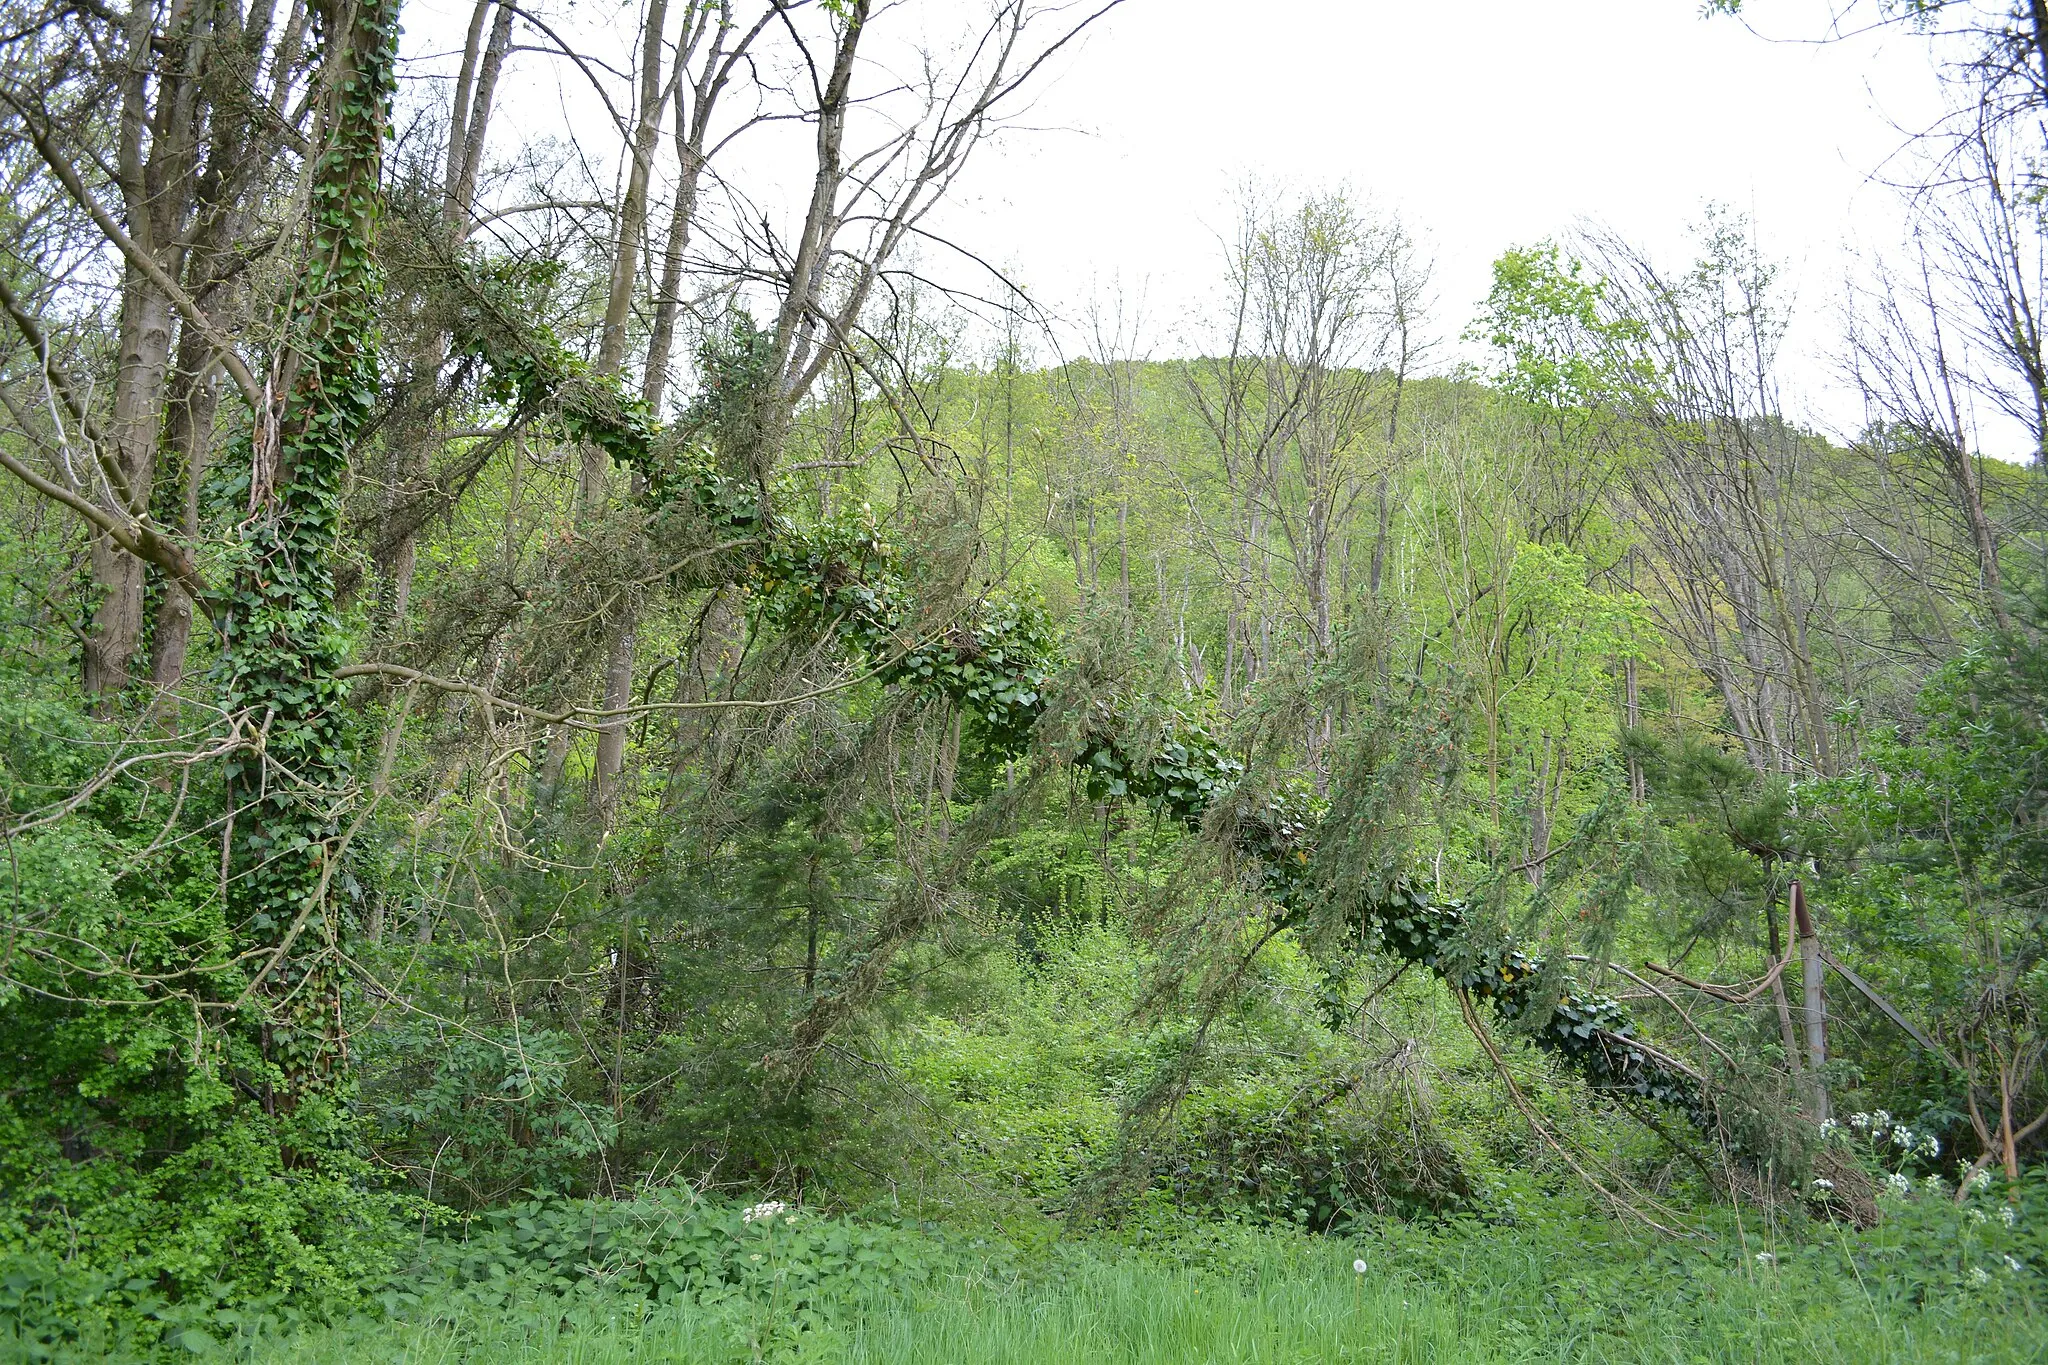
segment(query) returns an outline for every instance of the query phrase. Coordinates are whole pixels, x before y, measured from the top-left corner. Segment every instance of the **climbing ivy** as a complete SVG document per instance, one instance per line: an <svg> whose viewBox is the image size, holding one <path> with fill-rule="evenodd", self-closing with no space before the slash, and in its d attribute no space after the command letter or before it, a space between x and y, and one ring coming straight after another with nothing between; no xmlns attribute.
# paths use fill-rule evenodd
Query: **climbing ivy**
<svg viewBox="0 0 2048 1365"><path fill-rule="evenodd" d="M339 807L347 774L340 720L346 643L336 611L334 575L344 483L354 447L379 398L376 310L381 280L374 256L383 146L394 84L397 0L330 0L315 11L327 54L325 139L309 185L306 266L287 303L283 342L271 367L272 409L257 414L243 449L248 468L246 517L236 529L232 575L214 603L227 708L257 728L257 740L228 761L227 782L233 810L230 898L255 993L263 1000L263 1056L279 1072L285 1104L330 1072L340 1050L339 903L347 881L339 864Z"/></svg>
<svg viewBox="0 0 2048 1365"><path fill-rule="evenodd" d="M1003 756L1021 753L1046 707L1046 684L1061 665L1054 633L1036 605L991 594L961 620L921 639L898 559L867 511L823 526L802 526L772 510L758 487L723 473L712 456L658 430L649 414L607 381L595 380L544 331L507 328L480 286L481 307L460 341L469 354L491 366L502 396L527 410L551 412L571 438L591 441L640 473L651 511L690 507L721 537L745 541L750 548L737 573L762 617L785 629L835 632L842 643L866 657L883 681L942 696L973 718L984 746ZM1492 1006L1501 1018L1580 1071L1594 1086L1675 1106L1704 1128L1713 1116L1697 1079L1642 1045L1620 1003L1587 991L1558 967L1525 952L1507 937L1482 942L1465 902L1433 898L1405 878L1378 897L1363 898L1347 915L1356 931ZM1197 828L1237 790L1246 770L1194 718L1171 711L1144 752L1127 749L1113 708L1104 705L1069 757L1084 772L1092 798L1141 801L1159 814ZM1257 868L1262 889L1285 917L1307 914L1321 802L1310 793L1270 795L1250 811L1234 812L1230 838Z"/></svg>

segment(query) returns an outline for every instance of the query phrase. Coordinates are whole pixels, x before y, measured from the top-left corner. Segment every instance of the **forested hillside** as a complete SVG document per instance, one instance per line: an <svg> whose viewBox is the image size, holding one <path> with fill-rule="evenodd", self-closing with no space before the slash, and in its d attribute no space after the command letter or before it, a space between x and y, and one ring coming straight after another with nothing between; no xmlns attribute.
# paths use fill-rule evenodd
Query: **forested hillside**
<svg viewBox="0 0 2048 1365"><path fill-rule="evenodd" d="M620 12L612 50L579 52L542 10L477 0L435 79L400 61L398 0L9 3L0 56L0 307L0 839L0 1348L29 1358L1150 1360L2037 1358L2048 1241L2048 402L2040 167L2048 54L2037 6L1911 5L1956 113L1917 143L1911 241L1850 284L1832 362L1863 400L1861 427L1824 433L1787 411L1780 354L1798 291L1748 221L1707 205L1684 259L1594 226L1502 248L1476 314L1441 299L1417 228L1364 192L1267 184L1231 204L1198 314L1162 351L1107 298L1076 327L938 234L930 217L993 137L1022 135L1050 62L1117 8L656 0ZM566 61L606 115L562 142L520 131L521 70ZM2024 464L1981 452L1991 421L2030 443Z"/></svg>

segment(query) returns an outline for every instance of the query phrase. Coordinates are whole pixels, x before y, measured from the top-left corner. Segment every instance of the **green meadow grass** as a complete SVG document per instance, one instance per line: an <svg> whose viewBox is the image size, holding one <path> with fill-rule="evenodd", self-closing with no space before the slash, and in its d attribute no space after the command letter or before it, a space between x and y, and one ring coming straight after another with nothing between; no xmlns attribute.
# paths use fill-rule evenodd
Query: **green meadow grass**
<svg viewBox="0 0 2048 1365"><path fill-rule="evenodd" d="M596 1293L477 1311L426 1306L411 1319L337 1326L256 1349L255 1359L300 1362L543 1362L579 1365L785 1360L873 1365L1195 1365L1199 1362L1466 1362L1527 1361L1962 1362L2048 1361L2048 1320L2023 1274L1966 1290L1917 1273L1926 1257L1888 1267L1881 1245L1817 1242L1760 1265L1749 1242L1690 1246L1600 1234L1597 1222L1563 1234L1421 1234L1325 1241L1247 1234L1221 1255L1169 1248L1072 1247L1026 1275L944 1277L909 1295L883 1296L824 1325L795 1333L771 1299L661 1307ZM1353 1272L1354 1254L1369 1258L1365 1275Z"/></svg>

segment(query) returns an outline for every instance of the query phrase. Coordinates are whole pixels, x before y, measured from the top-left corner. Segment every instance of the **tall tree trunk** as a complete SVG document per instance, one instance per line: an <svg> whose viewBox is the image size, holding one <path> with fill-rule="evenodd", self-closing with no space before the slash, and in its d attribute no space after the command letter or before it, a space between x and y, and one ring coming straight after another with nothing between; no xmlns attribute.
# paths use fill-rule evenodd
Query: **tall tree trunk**
<svg viewBox="0 0 2048 1365"><path fill-rule="evenodd" d="M116 464L129 496L113 498L133 513L149 506L164 390L173 341L172 304L137 269L130 268L123 293L119 362L116 376L111 431ZM103 536L96 536L91 545L91 571L101 594L85 656L84 688L104 702L127 685L142 636L145 576L143 563Z"/></svg>
<svg viewBox="0 0 2048 1365"><path fill-rule="evenodd" d="M420 519L400 512L419 492L433 452L440 444L440 426L430 413L449 341L445 331L426 334L407 362L408 379L401 391L398 410L388 422L391 453L383 513L405 528L393 541L381 569L385 586L379 614L385 629L401 633L408 613L416 567ZM510 47L514 10L498 3L488 37L479 49L484 20L496 0L479 0L472 14L451 114L442 185L442 227L452 251L468 240L473 223L475 187L493 108L499 74Z"/></svg>
<svg viewBox="0 0 2048 1365"><path fill-rule="evenodd" d="M468 204L457 196L456 187L461 179L469 146L468 127L470 110L481 54L485 20L489 17L494 0L476 0L466 33L464 49L450 108L443 183L443 221L450 224L467 213ZM501 15L510 11L501 8Z"/></svg>
<svg viewBox="0 0 2048 1365"><path fill-rule="evenodd" d="M666 100L662 72L662 40L667 10L666 0L650 0L642 37L639 103L630 154L627 189L620 216L606 309L595 369L600 376L615 375L623 361L640 252L648 215L648 189L659 126ZM601 703L605 710L621 710L630 703L635 664L636 605L627 592L608 636ZM629 727L627 718L619 715L604 722L597 737L595 802L608 819L616 803ZM594 518L604 514L608 456L595 445L586 446L582 462L582 493L584 516Z"/></svg>
<svg viewBox="0 0 2048 1365"><path fill-rule="evenodd" d="M1784 981L1784 971L1776 965L1784 961L1776 911L1776 890L1774 884L1766 908L1768 940L1774 972L1771 982L1771 993L1787 1070L1793 1079L1795 1087L1803 1092L1804 1086L1801 1043L1794 1024Z"/></svg>
<svg viewBox="0 0 2048 1365"><path fill-rule="evenodd" d="M162 152L182 158L180 185L191 176L190 227L173 228L185 215L181 191L158 195L148 227L155 238L176 237L181 243L165 259L182 254L184 288L215 334L234 333L249 228L270 171L281 154L275 140L254 135L255 111L261 107L254 77L272 46L273 0L258 0L242 20L229 0L222 0L210 20L209 41L187 66L194 74L193 106L179 122L188 129L182 149L168 142ZM150 476L152 518L193 544L198 534L198 489L211 460L213 432L221 397L222 370L205 330L187 321L181 326L166 387L156 467ZM183 581L151 570L146 591L151 684L165 690L180 684L189 653L195 605ZM290 24L278 37L280 51L296 52L299 32ZM216 91L221 82L249 83L244 93L224 99ZM164 178L145 172L145 184Z"/></svg>
<svg viewBox="0 0 2048 1365"><path fill-rule="evenodd" d="M122 80L115 178L121 193L127 233L137 248L174 280L182 271L186 222L193 197L198 143L205 114L198 77L206 62L213 15L212 4L198 3L175 9L158 30L152 5L132 5L125 25L126 65ZM176 337L173 303L134 260L125 262L110 434L122 490L101 490L133 516L151 507L155 459L164 419L163 403ZM94 538L91 556L93 576L101 595L84 658L84 686L104 707L128 682L143 638L146 577L143 564L102 537Z"/></svg>
<svg viewBox="0 0 2048 1365"><path fill-rule="evenodd" d="M1796 879L1790 883L1789 902L1794 929L1798 936L1801 955L1807 1074L1812 1119L1824 1123L1830 1116L1830 1104L1823 1071L1827 1060L1826 1019L1822 980L1823 965L1819 938L1805 899L1802 882Z"/></svg>
<svg viewBox="0 0 2048 1365"><path fill-rule="evenodd" d="M316 11L324 53L322 139L309 185L305 257L274 372L279 386L251 432L249 513L239 529L236 568L220 617L228 709L264 731L262 746L236 754L226 767L233 827L230 905L255 974L243 997L262 1001L261 1050L284 1078L281 1091L262 1081L273 1109L286 1111L329 1076L341 1055L342 945L348 929L335 884L348 770L341 729L343 637L336 611L334 575L343 489L356 444L380 383L375 345L379 283L373 240L382 205L380 176L395 69L397 0L324 0Z"/></svg>
<svg viewBox="0 0 2048 1365"><path fill-rule="evenodd" d="M869 0L852 0L845 7L831 71L820 93L815 149L816 167L805 219L775 325L772 373L779 388L767 410L767 429L757 447L755 477L765 491L769 471L787 435L795 396L790 389L801 361L800 341L808 332L823 280L825 263L837 226L837 196L845 175L842 153L854 62L871 5Z"/></svg>
<svg viewBox="0 0 2048 1365"><path fill-rule="evenodd" d="M219 401L219 375L203 338L188 330L180 340L178 364L166 413L163 456L156 477L152 511L158 523L175 529L188 545L197 541L197 497ZM184 584L164 576L154 576L154 610L149 632L152 685L164 690L181 682L189 652L195 605Z"/></svg>

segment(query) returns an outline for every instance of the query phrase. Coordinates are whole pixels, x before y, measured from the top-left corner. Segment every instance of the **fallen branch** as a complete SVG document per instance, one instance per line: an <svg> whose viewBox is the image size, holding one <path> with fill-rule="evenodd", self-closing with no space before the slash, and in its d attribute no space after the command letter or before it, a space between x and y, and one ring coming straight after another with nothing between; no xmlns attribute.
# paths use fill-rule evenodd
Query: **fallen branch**
<svg viewBox="0 0 2048 1365"><path fill-rule="evenodd" d="M1626 1213L1667 1236L1690 1237L1689 1231L1667 1227L1646 1215L1632 1203L1611 1191L1580 1163L1534 1111L1507 1067L1505 1060L1474 1010L1469 992L1458 988L1455 993L1468 1028L1484 1050L1507 1087L1512 1103L1528 1120L1539 1137L1557 1153L1585 1183L1597 1192L1618 1213Z"/></svg>
<svg viewBox="0 0 2048 1365"><path fill-rule="evenodd" d="M1852 970L1837 960L1824 946L1820 951L1822 961L1862 994L1877 1008L1925 1049L1946 1062L1957 1071L1967 1073L1962 1064L1950 1053L1913 1024L1885 998Z"/></svg>
<svg viewBox="0 0 2048 1365"><path fill-rule="evenodd" d="M1688 1011L1666 992L1651 982L1617 963L1604 962L1600 963L1640 986L1673 1009L1699 1039L1732 1069L1736 1066L1735 1059L1722 1048L1692 1018ZM1700 1079L1700 1073L1659 1052L1659 1059ZM1591 963L1595 960L1584 955L1574 954L1568 960ZM1633 1044L1647 1051L1656 1051L1636 1038Z"/></svg>
<svg viewBox="0 0 2048 1365"><path fill-rule="evenodd" d="M1728 1003L1749 1004L1778 978L1793 959L1793 950L1788 949L1787 954L1745 992L1737 993L1734 988L1693 980L1673 970L1648 962L1644 963L1644 969L1676 981L1687 987Z"/></svg>

